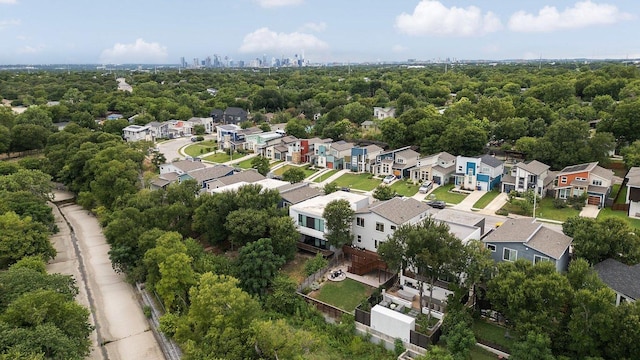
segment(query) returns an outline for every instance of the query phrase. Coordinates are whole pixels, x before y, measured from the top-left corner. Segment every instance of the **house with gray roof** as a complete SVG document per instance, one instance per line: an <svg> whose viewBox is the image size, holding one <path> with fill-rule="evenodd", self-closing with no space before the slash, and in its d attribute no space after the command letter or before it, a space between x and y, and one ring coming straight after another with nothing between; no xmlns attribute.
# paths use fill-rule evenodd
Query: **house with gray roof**
<svg viewBox="0 0 640 360"><path fill-rule="evenodd" d="M406 178L410 176L410 170L416 166L420 154L413 150L409 146L384 152L383 152L376 156L376 162L371 166L373 175L382 176L393 175L397 178Z"/></svg>
<svg viewBox="0 0 640 360"><path fill-rule="evenodd" d="M455 180L455 185L461 188L471 190L477 190L490 191L499 185L502 179L504 168L503 162L493 156L485 154L479 157L473 157L457 156L456 161L456 167L454 176Z"/></svg>
<svg viewBox="0 0 640 360"><path fill-rule="evenodd" d="M266 179L266 177L257 172L255 169L251 169L239 172L226 176L217 178L207 182L206 185L207 192L213 192L213 190L226 186L227 186L242 182L247 183L253 183L261 180Z"/></svg>
<svg viewBox="0 0 640 360"><path fill-rule="evenodd" d="M518 219L509 219L482 239L486 246L491 251L491 255L495 262L508 261L512 262L518 259L525 259L535 264L542 261L549 261L553 263L557 271L567 271L570 257L570 246L572 242L572 238L549 228L531 218L520 218Z"/></svg>
<svg viewBox="0 0 640 360"><path fill-rule="evenodd" d="M634 302L640 299L640 264L632 265L626 265L614 259L607 259L593 266L600 279L616 293L616 306L624 302Z"/></svg>
<svg viewBox="0 0 640 360"><path fill-rule="evenodd" d="M415 183L421 183L428 180L440 185L448 184L453 179L453 175L455 172L456 157L446 152L439 152L441 153L434 154L424 157L418 159L415 167L410 170L410 179Z"/></svg>
<svg viewBox="0 0 640 360"><path fill-rule="evenodd" d="M374 144L362 147L360 146L354 146L351 150L351 171L358 172L371 172L372 168L372 164L374 164L378 155L379 155L383 152L382 148Z"/></svg>
<svg viewBox="0 0 640 360"><path fill-rule="evenodd" d="M640 167L632 167L628 172L625 178L627 180L627 184L626 203L629 204L628 215L630 217L636 218L640 218Z"/></svg>
<svg viewBox="0 0 640 360"><path fill-rule="evenodd" d="M166 189L169 185L178 181L180 176L175 172L167 172L169 173L160 174L157 178L150 180L150 188L153 190L162 189Z"/></svg>
<svg viewBox="0 0 640 360"><path fill-rule="evenodd" d="M278 207L288 207L310 199L324 194L320 190L314 187L309 186L309 183L289 183L278 188L280 195L282 199Z"/></svg>
<svg viewBox="0 0 640 360"><path fill-rule="evenodd" d="M534 190L538 196L546 196L546 188L550 183L550 181L546 181L550 178L549 173L550 166L535 160L528 162L520 162L514 165L507 174L502 177L502 192L508 193L512 191L523 193L529 190Z"/></svg>
<svg viewBox="0 0 640 360"><path fill-rule="evenodd" d="M190 160L180 160L169 163L161 164L159 168L161 176L163 174L174 172L178 174L178 175L182 175L196 170L205 168L205 165L198 161Z"/></svg>
<svg viewBox="0 0 640 360"><path fill-rule="evenodd" d="M601 206L604 205L605 201L611 190L614 174L611 170L600 167L597 162L580 164L568 166L557 173L554 184L555 198L566 199L573 197L579 197L586 193L588 204Z"/></svg>
<svg viewBox="0 0 640 360"><path fill-rule="evenodd" d="M216 165L211 167L207 167L187 172L187 176L190 178L196 180L202 189L206 189L208 183L214 180L227 176L229 176L235 173L235 168L225 165Z"/></svg>

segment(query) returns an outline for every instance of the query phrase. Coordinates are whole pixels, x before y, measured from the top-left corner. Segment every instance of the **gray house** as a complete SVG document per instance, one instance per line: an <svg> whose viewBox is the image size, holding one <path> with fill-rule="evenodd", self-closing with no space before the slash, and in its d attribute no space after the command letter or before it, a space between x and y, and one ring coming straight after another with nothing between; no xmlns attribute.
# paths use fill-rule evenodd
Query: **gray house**
<svg viewBox="0 0 640 360"><path fill-rule="evenodd" d="M521 218L519 219L510 219L506 221L499 227L484 238L483 241L492 254L492 258L497 262L506 261L515 261L518 259L525 259L535 264L542 261L549 261L553 262L557 271L567 271L570 256L569 249L572 242L572 238L561 233L548 228L531 218Z"/></svg>
<svg viewBox="0 0 640 360"><path fill-rule="evenodd" d="M640 298L640 264L630 266L613 259L607 259L594 266L594 269L602 281L613 290L616 292L616 306L624 302L634 302Z"/></svg>

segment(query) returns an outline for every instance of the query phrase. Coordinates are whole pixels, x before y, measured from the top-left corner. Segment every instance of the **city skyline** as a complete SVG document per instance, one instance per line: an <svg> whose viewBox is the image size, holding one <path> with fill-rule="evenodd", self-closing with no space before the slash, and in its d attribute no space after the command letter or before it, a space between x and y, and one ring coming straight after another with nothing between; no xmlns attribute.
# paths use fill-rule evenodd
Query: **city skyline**
<svg viewBox="0 0 640 360"><path fill-rule="evenodd" d="M574 58L611 59L640 58L640 46L631 35L640 31L640 4L630 0L578 1L461 1L405 0L396 2L355 0L347 2L335 0L246 0L215 2L188 0L180 2L141 0L130 2L88 3L77 0L55 1L29 0L0 0L0 64L177 64L183 56L190 65L198 58L198 64L217 55L230 61L259 64L266 58L270 64L276 59L295 59L296 54L310 63L387 62L415 59L426 61L441 59L493 60L512 59L570 59Z"/></svg>

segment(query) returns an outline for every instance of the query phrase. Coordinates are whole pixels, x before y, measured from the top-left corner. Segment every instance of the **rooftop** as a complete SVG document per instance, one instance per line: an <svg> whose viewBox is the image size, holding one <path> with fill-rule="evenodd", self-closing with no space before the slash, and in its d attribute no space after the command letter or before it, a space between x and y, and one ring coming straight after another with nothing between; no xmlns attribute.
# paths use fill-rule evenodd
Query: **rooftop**
<svg viewBox="0 0 640 360"><path fill-rule="evenodd" d="M568 166L562 169L559 173L559 175L562 174L572 173L576 172L591 171L596 167L598 163L597 162L593 162L591 163L587 163L575 165Z"/></svg>
<svg viewBox="0 0 640 360"><path fill-rule="evenodd" d="M425 203L408 197L399 198L401 197L395 197L389 200L377 202L370 205L368 210L381 216L396 224L402 224L417 216L423 214L426 216L432 208Z"/></svg>
<svg viewBox="0 0 640 360"><path fill-rule="evenodd" d="M628 181L627 185L633 187L640 187L640 167L632 167L628 172L626 176L628 180Z"/></svg>
<svg viewBox="0 0 640 360"><path fill-rule="evenodd" d="M545 171L546 171L551 167L549 166L536 160L532 160L531 162L525 163L521 162L515 165L515 166L524 170L532 174L539 175L540 175Z"/></svg>
<svg viewBox="0 0 640 360"><path fill-rule="evenodd" d="M603 282L617 292L625 295L635 300L640 300L640 264L630 266L613 259L607 259L594 266L594 269Z"/></svg>
<svg viewBox="0 0 640 360"><path fill-rule="evenodd" d="M357 203L364 200L368 203L369 197L365 195L362 195L351 192L337 191L327 195L315 197L291 206L290 209L302 210L306 213L312 214L321 218L327 204L335 200L347 200L351 205L352 209L357 210Z"/></svg>
<svg viewBox="0 0 640 360"><path fill-rule="evenodd" d="M481 162L491 167L496 168L504 164L503 163L503 162L495 157L487 154L480 156L480 158Z"/></svg>
<svg viewBox="0 0 640 360"><path fill-rule="evenodd" d="M215 179L225 176L234 171L235 168L224 165L217 165L212 167L208 167L188 172L189 176L201 183L208 180Z"/></svg>
<svg viewBox="0 0 640 360"><path fill-rule="evenodd" d="M496 243L500 242L505 243L523 243L535 250L540 252L555 259L560 258L566 251L572 242L572 238L561 233L550 229L530 218L521 218L517 219L509 219L482 240L485 242Z"/></svg>

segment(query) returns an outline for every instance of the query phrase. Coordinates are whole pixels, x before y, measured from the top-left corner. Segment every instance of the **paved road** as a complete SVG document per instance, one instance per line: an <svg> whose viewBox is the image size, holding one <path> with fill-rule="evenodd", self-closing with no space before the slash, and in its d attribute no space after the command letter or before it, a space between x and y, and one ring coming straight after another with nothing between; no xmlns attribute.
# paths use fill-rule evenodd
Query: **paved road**
<svg viewBox="0 0 640 360"><path fill-rule="evenodd" d="M167 162L171 162L177 158L183 159L185 157L177 151L184 146L193 143L190 141L190 137L183 137L179 138L165 141L157 144L159 151L165 155Z"/></svg>
<svg viewBox="0 0 640 360"><path fill-rule="evenodd" d="M56 222L62 231L52 238L55 247L58 251L58 255L48 267L48 271L74 275L80 289L79 301L91 309L91 322L97 327L91 338L93 346L90 359L142 359L161 360L165 359L139 303L134 288L125 281L124 277L113 270L108 254L109 246L106 242L97 219L79 206L74 204L66 204L59 207L59 212L54 210Z"/></svg>

